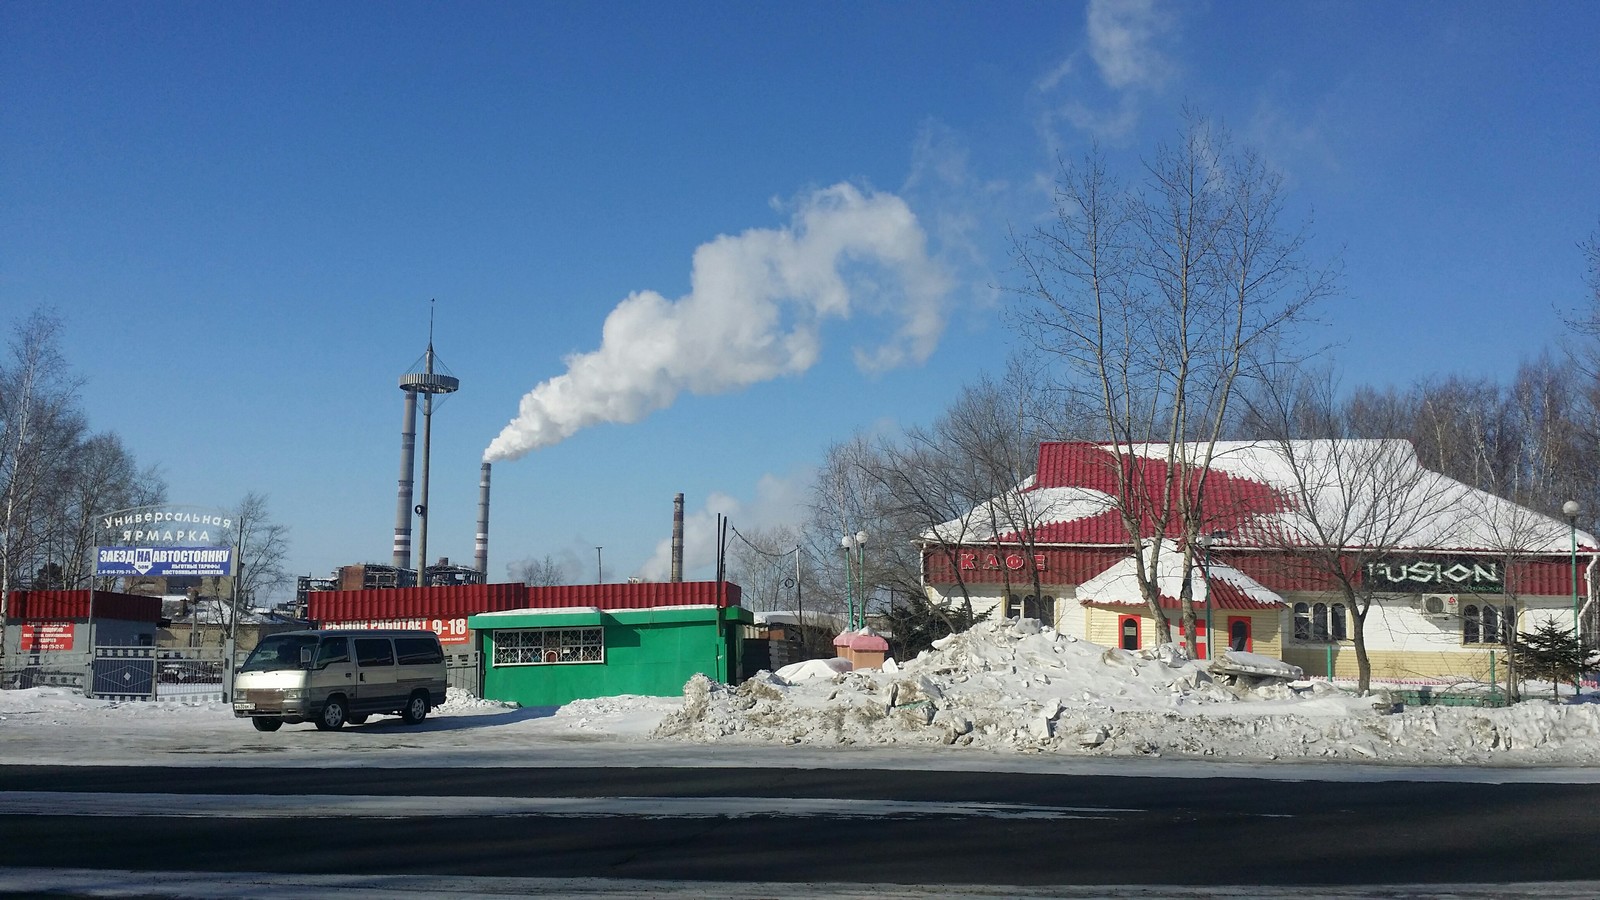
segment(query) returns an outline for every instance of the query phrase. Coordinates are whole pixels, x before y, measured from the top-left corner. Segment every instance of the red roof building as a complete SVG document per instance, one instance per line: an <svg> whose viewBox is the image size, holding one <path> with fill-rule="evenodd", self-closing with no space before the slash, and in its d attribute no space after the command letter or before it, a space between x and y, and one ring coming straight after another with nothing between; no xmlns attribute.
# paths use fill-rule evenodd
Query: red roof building
<svg viewBox="0 0 1600 900"><path fill-rule="evenodd" d="M930 598L1000 615L1036 617L1063 632L1111 646L1148 649L1158 631L1136 576L1139 555L1160 593L1159 607L1178 641L1184 579L1202 622L1195 655L1210 653L1205 613L1228 647L1279 656L1315 675L1354 676L1353 619L1338 572L1348 575L1360 602L1372 601L1364 635L1376 677L1490 678L1488 654L1514 629L1528 632L1547 617L1571 628L1576 604L1582 621L1593 623L1596 539L1570 525L1425 469L1405 441L1219 442L1207 473L1193 463L1207 449L1202 444L1116 446L1082 442L1042 443L1036 475L1018 487L922 535L923 579ZM1201 510L1200 540L1188 547L1181 510L1186 504Z"/></svg>

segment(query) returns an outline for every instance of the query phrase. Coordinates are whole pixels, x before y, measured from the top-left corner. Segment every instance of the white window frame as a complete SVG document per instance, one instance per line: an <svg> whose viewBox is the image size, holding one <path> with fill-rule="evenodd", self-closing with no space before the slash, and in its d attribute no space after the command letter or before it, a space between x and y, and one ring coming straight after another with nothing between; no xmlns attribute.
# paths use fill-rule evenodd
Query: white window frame
<svg viewBox="0 0 1600 900"><path fill-rule="evenodd" d="M605 662L604 628L600 626L511 629L496 629L494 633L494 656L491 664L496 667L543 665L600 664Z"/></svg>

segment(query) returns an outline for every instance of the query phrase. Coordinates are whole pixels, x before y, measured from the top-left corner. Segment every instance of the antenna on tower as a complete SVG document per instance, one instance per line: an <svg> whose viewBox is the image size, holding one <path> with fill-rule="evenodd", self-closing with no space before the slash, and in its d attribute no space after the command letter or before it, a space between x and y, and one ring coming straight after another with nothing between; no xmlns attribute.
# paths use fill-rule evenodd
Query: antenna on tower
<svg viewBox="0 0 1600 900"><path fill-rule="evenodd" d="M435 395L447 395L459 389L459 379L449 374L435 371L437 361L433 345L435 299L430 298L429 337L421 371L401 375L399 388L406 394L402 436L402 451L393 554L393 566L402 570L411 568L411 517L414 512L418 518L417 585L426 587L428 493L431 446L431 419ZM416 401L420 393L424 399L423 411L424 421L422 469L420 491L420 502L412 506L412 479L414 464Z"/></svg>

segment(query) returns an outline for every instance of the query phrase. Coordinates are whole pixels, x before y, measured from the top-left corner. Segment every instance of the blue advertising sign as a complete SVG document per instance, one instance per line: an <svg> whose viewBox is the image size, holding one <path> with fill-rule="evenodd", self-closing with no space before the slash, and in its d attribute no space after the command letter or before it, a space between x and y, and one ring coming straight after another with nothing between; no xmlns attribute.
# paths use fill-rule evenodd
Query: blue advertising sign
<svg viewBox="0 0 1600 900"><path fill-rule="evenodd" d="M228 576L233 574L233 549L229 547L191 547L159 546L155 547L97 547L96 574L102 576L146 575L165 576Z"/></svg>

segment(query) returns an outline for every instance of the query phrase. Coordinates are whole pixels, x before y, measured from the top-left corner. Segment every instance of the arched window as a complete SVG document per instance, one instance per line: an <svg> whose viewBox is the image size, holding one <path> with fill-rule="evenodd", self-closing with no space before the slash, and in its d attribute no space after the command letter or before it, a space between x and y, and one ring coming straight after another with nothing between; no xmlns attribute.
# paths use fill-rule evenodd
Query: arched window
<svg viewBox="0 0 1600 900"><path fill-rule="evenodd" d="M1313 606L1312 637L1313 641L1325 642L1329 640L1328 612L1327 604L1318 602Z"/></svg>
<svg viewBox="0 0 1600 900"><path fill-rule="evenodd" d="M1136 616L1121 616L1119 624L1119 646L1125 650L1140 650L1140 619Z"/></svg>
<svg viewBox="0 0 1600 900"><path fill-rule="evenodd" d="M1479 607L1475 605L1466 605L1462 611L1462 642L1468 644L1481 643L1480 618Z"/></svg>
<svg viewBox="0 0 1600 900"><path fill-rule="evenodd" d="M1311 639L1311 623L1310 608L1307 603L1302 602L1294 604L1294 639L1306 641Z"/></svg>
<svg viewBox="0 0 1600 900"><path fill-rule="evenodd" d="M1482 642L1487 643L1500 643L1499 617L1497 608L1492 605L1485 604L1482 609Z"/></svg>
<svg viewBox="0 0 1600 900"><path fill-rule="evenodd" d="M1005 617L1010 618L1036 618L1042 625L1054 627L1054 597L1044 596L1011 594L1005 597Z"/></svg>
<svg viewBox="0 0 1600 900"><path fill-rule="evenodd" d="M1346 605L1339 603L1334 603L1331 608L1331 617L1330 622L1332 639L1336 641L1348 640L1347 615Z"/></svg>
<svg viewBox="0 0 1600 900"><path fill-rule="evenodd" d="M1236 618L1231 621L1229 627L1229 649L1238 652L1247 652L1250 648L1250 625L1248 619Z"/></svg>

